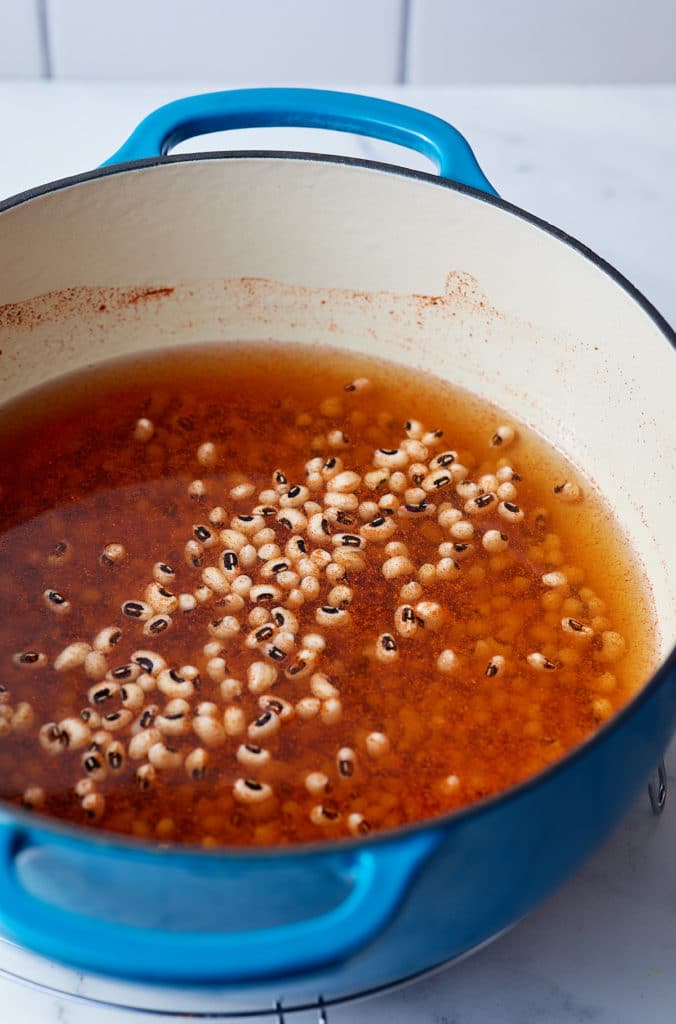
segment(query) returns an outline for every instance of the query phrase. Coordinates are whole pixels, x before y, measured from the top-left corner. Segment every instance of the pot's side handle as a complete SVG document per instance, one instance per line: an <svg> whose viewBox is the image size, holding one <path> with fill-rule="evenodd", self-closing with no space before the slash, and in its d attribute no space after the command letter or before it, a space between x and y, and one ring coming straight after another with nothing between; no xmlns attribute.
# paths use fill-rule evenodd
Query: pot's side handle
<svg viewBox="0 0 676 1024"><path fill-rule="evenodd" d="M323 90L288 88L262 88L214 92L181 99L160 107L143 120L124 144L103 166L165 155L171 148L187 138L229 129L286 126L326 129L366 135L408 147L421 153L435 162L442 176L493 195L497 194L484 175L467 141L454 127L436 116L402 104L360 95Z"/></svg>
<svg viewBox="0 0 676 1024"><path fill-rule="evenodd" d="M29 833L11 824L0 824L0 923L11 938L44 955L92 971L167 983L238 983L308 972L342 962L376 938L399 909L417 872L439 844L442 832L433 830L338 855L337 870L353 884L342 903L316 917L272 927L222 932L168 931L130 926L63 909L32 895L23 887L16 865L18 855L34 843ZM148 857L145 851L117 849L114 855L128 858L130 874L139 858ZM110 847L87 844L89 856L110 855ZM51 835L48 841L71 847L74 841ZM307 856L307 872L312 871L312 856Z"/></svg>

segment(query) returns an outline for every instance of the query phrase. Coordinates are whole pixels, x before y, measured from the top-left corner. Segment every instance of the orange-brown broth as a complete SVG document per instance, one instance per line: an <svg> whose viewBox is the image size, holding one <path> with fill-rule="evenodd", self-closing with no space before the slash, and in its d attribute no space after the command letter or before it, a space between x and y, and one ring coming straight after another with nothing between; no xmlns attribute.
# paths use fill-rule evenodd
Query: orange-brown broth
<svg viewBox="0 0 676 1024"><path fill-rule="evenodd" d="M228 345L136 358L64 378L12 404L0 414L0 648L7 703L29 702L36 718L27 732L0 735L0 796L19 803L29 785L45 789L45 813L119 832L208 845L288 843L386 828L439 814L500 791L538 772L588 735L631 696L649 673L652 652L651 610L635 567L610 513L563 457L518 423L516 441L506 450L490 445L495 428L511 421L490 405L437 379L359 356L276 345ZM343 716L337 724L294 718L262 745L271 752L269 765L247 771L235 758L241 735L212 750L204 780L192 780L184 770L158 771L154 785L144 792L134 783L137 760L95 785L106 800L101 820L90 822L73 788L84 775L81 750L49 755L37 743L38 728L87 708L90 680L81 668L58 674L50 664L67 643L91 639L103 626L118 625L124 632L108 666L123 665L137 648L157 650L171 666L195 665L200 673L199 700L226 705L206 670L207 625L218 613L218 595L189 613L172 615L172 628L157 638L142 636L142 624L122 617L122 602L142 598L155 561L167 562L177 571L171 592L192 592L203 571L186 565L183 546L214 505L224 505L230 516L248 513L279 466L292 484L305 482L305 463L315 455L337 455L361 475L370 468L374 449L399 447L405 422L414 418L445 432L437 452L454 448L473 479L504 461L519 473L517 502L527 516L514 527L492 512L474 519L474 550L455 579L425 585L423 597L441 603L447 618L441 630L402 640L392 627L401 585L417 575L383 579L384 543L367 543L364 570L347 573L354 594L348 626L322 630L314 616L332 586L321 576L321 599L298 608L299 634L322 632L328 643L316 667L339 689ZM437 545L454 540L433 516L395 517L414 566L438 562ZM246 686L246 667L261 654L245 648L247 604L240 637L224 643L228 674L243 681L243 695L235 700L251 722L261 710ZM233 782L241 777L267 782L274 796L260 804L241 804L233 794ZM282 665L273 695L294 703L310 692L309 677L286 679ZM613 664L603 659L602 630L620 631L629 651ZM385 665L374 658L375 639L385 631L397 636L399 661ZM480 534L496 527L510 537L506 552L491 556L481 547ZM50 662L40 669L18 669L11 657L20 650L43 650ZM552 489L566 479L581 483L585 499L579 504L561 503ZM564 615L599 626L590 642L562 632ZM71 613L57 617L41 597L50 586L71 601ZM354 749L357 764L351 778L339 776L335 755L343 746ZM199 465L195 450L207 439L217 444L219 462L212 470ZM128 555L113 567L100 563L101 549L110 542L123 543ZM373 731L386 734L390 750L380 758L368 755L365 738ZM255 497L235 502L227 495L241 475L256 485ZM316 437L339 427L350 437L346 450L335 451ZM329 780L323 796L310 795L303 783L308 772L323 772ZM436 668L437 655L448 647L458 656L457 671L445 675ZM156 432L147 444L132 439L140 416L151 418ZM540 581L544 572L566 570L570 585L551 590ZM524 659L535 650L558 665L554 671L535 671ZM47 556L65 538L72 546L72 558L52 566ZM342 415L321 416L319 406L330 395L341 398ZM192 731L170 743L183 753L203 745ZM198 477L208 485L207 499L190 499L187 484ZM371 379L369 391L345 392L345 385L358 376ZM451 486L430 500L465 506ZM272 518L266 519L283 549L290 531ZM496 654L506 659L504 673L487 677L487 666ZM318 804L330 812L320 825L309 817ZM386 488L375 494L361 485L358 499L377 501ZM205 565L215 564L220 545L206 551ZM361 519L336 529L358 533ZM161 705L167 700L155 691L146 700Z"/></svg>

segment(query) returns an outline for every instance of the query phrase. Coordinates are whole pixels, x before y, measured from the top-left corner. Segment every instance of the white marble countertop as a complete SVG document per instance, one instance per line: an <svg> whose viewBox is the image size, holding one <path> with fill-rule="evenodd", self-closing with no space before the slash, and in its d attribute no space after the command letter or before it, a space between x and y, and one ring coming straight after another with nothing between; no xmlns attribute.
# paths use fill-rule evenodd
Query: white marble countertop
<svg viewBox="0 0 676 1024"><path fill-rule="evenodd" d="M330 1009L329 1024L583 1024L673 1023L676 1013L676 743L666 756L673 797L661 819L652 816L646 796L636 805L600 852L561 890L508 935L462 964L409 988L359 1004ZM577 236L627 275L672 323L676 323L676 189L676 86L624 87L390 87L357 89L417 105L452 121L469 139L484 170L501 195ZM215 87L198 83L129 85L0 81L0 117L4 142L0 171L0 197L41 183L92 168L108 157L147 111L170 99ZM164 1019L83 1006L0 979L0 1019L8 1024L109 1024ZM285 148L335 152L426 167L424 160L383 144L325 133L271 130L233 133L236 137L209 140L209 148ZM82 978L0 948L0 968L31 972L36 980L82 988ZM208 148L200 142L183 148ZM303 1024L317 1018L304 1014Z"/></svg>

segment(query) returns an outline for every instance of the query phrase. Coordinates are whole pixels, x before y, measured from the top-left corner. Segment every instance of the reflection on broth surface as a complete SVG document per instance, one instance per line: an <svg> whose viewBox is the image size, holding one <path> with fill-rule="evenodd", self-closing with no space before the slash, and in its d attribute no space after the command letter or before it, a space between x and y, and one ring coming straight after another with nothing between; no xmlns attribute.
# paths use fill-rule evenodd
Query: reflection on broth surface
<svg viewBox="0 0 676 1024"><path fill-rule="evenodd" d="M207 346L121 361L59 380L11 404L0 415L0 659L0 796L63 819L163 841L265 845L365 833L444 813L495 793L541 770L595 730L644 683L652 663L652 610L630 553L608 510L560 453L494 407L440 380L404 368L328 349L262 344Z"/></svg>

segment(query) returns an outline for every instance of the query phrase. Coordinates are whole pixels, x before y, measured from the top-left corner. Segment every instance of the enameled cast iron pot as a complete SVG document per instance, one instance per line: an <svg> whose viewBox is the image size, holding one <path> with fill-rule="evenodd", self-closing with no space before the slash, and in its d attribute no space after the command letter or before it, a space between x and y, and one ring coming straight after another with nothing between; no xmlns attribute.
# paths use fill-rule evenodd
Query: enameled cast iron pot
<svg viewBox="0 0 676 1024"><path fill-rule="evenodd" d="M496 197L461 135L431 115L375 99L304 90L255 90L207 95L173 103L151 114L103 169L39 188L0 204L0 390L3 401L54 376L124 353L209 340L271 339L337 345L432 371L488 397L553 440L593 479L612 504L651 583L662 636L662 665L634 700L587 742L543 774L495 798L438 820L368 839L259 852L168 849L64 826L5 805L0 812L0 923L5 933L31 949L88 970L163 983L222 984L231 1006L255 1011L281 997L286 1008L347 997L418 974L470 951L515 922L572 873L618 822L664 752L676 723L676 665L669 649L674 623L673 332L646 300L612 268L568 236ZM442 177L357 160L300 154L243 151L167 157L168 148L187 137L228 127L291 125L352 131L407 145L435 159Z"/></svg>

